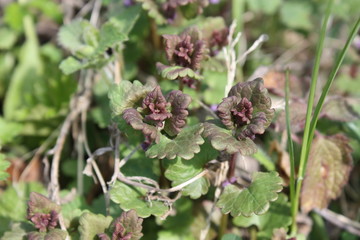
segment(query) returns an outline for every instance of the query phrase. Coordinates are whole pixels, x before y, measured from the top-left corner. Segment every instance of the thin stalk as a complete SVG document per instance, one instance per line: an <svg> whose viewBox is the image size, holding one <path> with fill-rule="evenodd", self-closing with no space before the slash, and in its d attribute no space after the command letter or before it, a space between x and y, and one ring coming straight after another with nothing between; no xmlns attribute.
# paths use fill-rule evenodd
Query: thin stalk
<svg viewBox="0 0 360 240"><path fill-rule="evenodd" d="M297 181L296 191L294 201L294 211L295 219L298 212L299 203L300 197L300 192L304 175L305 170L306 168L308 147L310 146L309 143L311 143L310 134L310 128L312 111L314 103L316 86L319 73L320 63L322 52L324 47L324 43L326 32L327 25L330 15L333 4L333 0L329 0L327 6L324 19L322 24L319 42L318 43L316 52L315 63L313 69L309 96L308 99L306 118L304 133L301 151L300 160L299 171ZM292 223L291 230L291 235L295 235L297 230L296 221Z"/></svg>
<svg viewBox="0 0 360 240"><path fill-rule="evenodd" d="M294 149L293 142L291 136L290 120L289 101L289 92L290 94L289 85L289 69L286 70L285 92L285 104L286 118L287 136L288 148L290 160L290 198L291 204L292 222L296 222L296 214L297 212L295 202L295 168Z"/></svg>
<svg viewBox="0 0 360 240"><path fill-rule="evenodd" d="M314 135L318 119L322 109L325 99L334 80L341 65L350 46L358 32L360 27L360 19L359 17L353 28L346 42L346 43L337 59L334 67L333 67L328 79L322 91L322 93L319 99L314 112L310 127L310 138L312 139ZM308 157L310 146L309 147L308 145L308 149L307 155ZM310 145L310 144L310 143L307 144Z"/></svg>

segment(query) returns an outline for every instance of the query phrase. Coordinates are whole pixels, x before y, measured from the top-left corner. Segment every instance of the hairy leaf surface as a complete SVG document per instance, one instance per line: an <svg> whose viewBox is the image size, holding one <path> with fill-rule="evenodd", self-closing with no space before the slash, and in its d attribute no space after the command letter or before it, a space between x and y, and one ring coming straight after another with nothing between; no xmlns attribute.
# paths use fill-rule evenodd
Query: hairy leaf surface
<svg viewBox="0 0 360 240"><path fill-rule="evenodd" d="M290 204L288 201L287 196L283 194L279 194L278 198L275 202L271 203L268 212L262 215L254 215L250 217L240 216L233 219L234 224L238 226L247 228L253 225L257 226L259 231L271 238L274 229L281 228L287 228L291 223L291 215Z"/></svg>
<svg viewBox="0 0 360 240"><path fill-rule="evenodd" d="M209 143L204 143L206 144L201 145L201 150L189 161L179 158L174 161L169 161L169 166L165 172L165 177L172 181L172 186L176 186L194 177L200 173L204 170L204 166L207 162L216 158L218 154L216 150L211 147ZM192 199L196 199L203 195L207 193L210 185L209 180L204 176L199 179L183 188L181 193L186 196L190 196Z"/></svg>
<svg viewBox="0 0 360 240"><path fill-rule="evenodd" d="M257 147L253 141L249 138L241 139L239 140L234 137L233 136L231 131L219 127L214 124L210 123L204 123L205 129L203 135L210 140L212 145L215 149L220 151L224 151L230 154L235 154L233 153L239 152L243 155L252 155L257 151Z"/></svg>
<svg viewBox="0 0 360 240"><path fill-rule="evenodd" d="M114 185L110 192L110 196L112 201L119 204L122 209L126 211L134 209L139 216L145 218L151 215L160 216L164 215L168 210L168 206L165 205L164 202L153 200L146 202L145 199L147 190L139 187L135 187L129 186L123 183L118 181Z"/></svg>
<svg viewBox="0 0 360 240"><path fill-rule="evenodd" d="M80 239L82 240L95 239L96 235L98 234L106 232L105 231L110 225L112 221L112 217L108 216L109 217L106 217L100 214L95 214L90 212L86 212L81 215L81 216L79 220L80 227L79 225Z"/></svg>
<svg viewBox="0 0 360 240"><path fill-rule="evenodd" d="M242 215L248 217L252 216L254 214L258 215L263 214L268 211L270 205L270 201L274 201L278 198L278 194L276 194L282 190L282 180L276 172L265 173L261 172L256 172L253 176L253 180L249 187L242 189L234 185L229 185L225 187L224 191L221 195L219 200L217 206L221 208L222 212L226 214L230 212L232 216L236 217Z"/></svg>
<svg viewBox="0 0 360 240"><path fill-rule="evenodd" d="M146 155L151 158L157 158L164 159L162 158L173 159L176 157L180 157L188 160L194 157L194 154L200 152L200 145L204 143L204 139L202 138L201 134L204 130L203 124L198 124L196 125L187 127L180 132L174 139L170 139L163 135L160 136L160 140L158 144L153 145L147 150Z"/></svg>

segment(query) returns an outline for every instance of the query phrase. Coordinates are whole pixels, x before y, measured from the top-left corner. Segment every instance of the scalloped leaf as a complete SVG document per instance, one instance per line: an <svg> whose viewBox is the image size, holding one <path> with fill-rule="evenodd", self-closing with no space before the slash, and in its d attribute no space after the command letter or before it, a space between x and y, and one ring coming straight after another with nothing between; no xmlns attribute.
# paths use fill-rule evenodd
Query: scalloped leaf
<svg viewBox="0 0 360 240"><path fill-rule="evenodd" d="M291 223L291 211L287 196L283 194L279 194L278 198L275 202L271 203L269 210L263 215L254 215L250 217L240 216L233 219L233 221L236 226L243 227L247 228L253 225L257 226L260 232L267 235L270 239L273 234L273 230L279 228L283 228L287 229L287 228Z"/></svg>
<svg viewBox="0 0 360 240"><path fill-rule="evenodd" d="M98 30L88 21L83 19L81 20L75 20L61 27L58 34L58 40L61 45L65 48L69 50L74 54L77 52L81 52L86 51L89 46L95 47L97 46ZM90 53L92 52L87 52Z"/></svg>
<svg viewBox="0 0 360 240"><path fill-rule="evenodd" d="M128 234L132 237L128 240L140 240L143 235L142 231L142 227L143 219L138 217L135 210L131 210L127 212L122 212L121 216L114 221L111 228L111 232L113 232L113 240L114 238L114 234L117 234L117 236L121 235L122 236L127 236Z"/></svg>
<svg viewBox="0 0 360 240"><path fill-rule="evenodd" d="M325 138L323 137L317 137L313 142L311 147L301 194L301 208L304 212L308 212L315 208L320 208L318 209L326 208L331 199L336 199L341 193L343 187L346 183L349 177L350 172L352 168L352 156L351 154L352 150L349 144L349 139L345 136L341 134L338 134L333 136Z"/></svg>
<svg viewBox="0 0 360 240"><path fill-rule="evenodd" d="M179 158L174 161L169 161L169 166L165 172L165 177L172 181L172 185L173 187L183 183L192 178L203 171L205 164L211 160L216 159L219 153L211 147L210 143L206 142L205 144L201 145L201 151L197 154L189 161ZM203 177L188 185L182 189L182 194L185 196L189 196L193 199L197 199L202 195L206 194L210 185L209 180L205 177Z"/></svg>
<svg viewBox="0 0 360 240"><path fill-rule="evenodd" d="M76 58L70 56L62 61L59 66L63 73L67 75L71 74L77 71L82 69L95 68L100 68L104 66L110 61L111 61L113 57L107 58L107 59L96 57L86 60L81 61L76 59Z"/></svg>
<svg viewBox="0 0 360 240"><path fill-rule="evenodd" d="M200 152L200 145L204 143L204 140L201 135L204 130L203 124L198 124L196 125L187 127L182 130L174 139L170 139L163 135L160 136L160 140L158 144L152 145L146 152L146 156L153 158L157 158L161 159L165 158L169 159L173 159L177 157L180 157L188 160L193 158L195 153Z"/></svg>
<svg viewBox="0 0 360 240"><path fill-rule="evenodd" d="M9 175L6 171L10 166L10 162L5 159L5 155L4 154L0 154L0 181L7 179L9 176Z"/></svg>
<svg viewBox="0 0 360 240"><path fill-rule="evenodd" d="M257 147L255 143L249 138L239 140L234 137L233 136L231 131L217 126L214 124L208 122L203 124L205 129L203 135L210 140L212 145L215 149L220 151L224 151L230 154L235 154L233 153L239 152L244 156L253 154L257 151Z"/></svg>
<svg viewBox="0 0 360 240"><path fill-rule="evenodd" d="M52 229L46 234L45 239L45 240L49 239L54 240L61 240L66 239L67 235L68 235L67 232L60 229Z"/></svg>
<svg viewBox="0 0 360 240"><path fill-rule="evenodd" d="M120 208L126 211L133 209L136 211L137 215L143 218L146 218L152 215L161 217L169 210L168 206L163 202L154 200L150 202L146 202L145 197L148 190L138 187L129 186L117 180L114 185L110 191L110 196L111 200L120 205Z"/></svg>
<svg viewBox="0 0 360 240"><path fill-rule="evenodd" d="M123 114L124 119L133 129L142 131L145 136L148 136L157 143L159 143L161 135L160 131L155 127L151 125L147 124L143 122L143 118L140 114L139 112L132 108L128 109L126 109Z"/></svg>
<svg viewBox="0 0 360 240"><path fill-rule="evenodd" d="M112 221L112 217L108 216L107 217L100 214L94 214L90 212L85 212L80 216L79 221L80 226L79 227L80 236L80 240L84 240L93 239L98 235L96 234L104 233L106 230L110 225Z"/></svg>
<svg viewBox="0 0 360 240"><path fill-rule="evenodd" d="M95 54L101 54L107 50L108 48L112 47L116 44L120 43L120 42L128 40L128 38L126 34L124 34L121 28L121 25L116 22L116 20L111 20L102 25L102 26L100 30L100 35L99 44L95 52Z"/></svg>
<svg viewBox="0 0 360 240"><path fill-rule="evenodd" d="M253 180L249 187L242 189L234 185L229 185L225 187L224 191L221 195L219 200L216 205L223 210L221 211L226 214L230 212L232 216L236 217L242 215L248 217L252 216L254 214L258 215L263 214L268 210L270 205L270 201L274 201L278 198L278 194L276 194L282 190L282 179L279 177L277 172L273 172L265 173L261 172L257 172L253 174Z"/></svg>
<svg viewBox="0 0 360 240"><path fill-rule="evenodd" d="M60 205L57 204L49 199L43 195L35 192L31 192L30 195L28 203L28 211L27 209L28 215L32 215L36 213L50 213L52 210L58 213L59 213L61 209Z"/></svg>
<svg viewBox="0 0 360 240"><path fill-rule="evenodd" d="M178 66L170 66L164 65L161 63L157 63L157 68L162 77L167 79L174 80L179 78L188 77L199 80L203 79L203 77L191 69L186 67Z"/></svg>
<svg viewBox="0 0 360 240"><path fill-rule="evenodd" d="M113 116L117 116L122 114L125 109L131 108L146 96L146 94L153 90L155 87L152 83L148 83L144 85L139 81L135 80L134 82L126 81L121 81L119 85L113 84L109 91L110 105L112 110Z"/></svg>
<svg viewBox="0 0 360 240"><path fill-rule="evenodd" d="M163 24L167 23L166 19L163 16L160 12L156 3L152 0L135 0L138 2L142 3L142 8L148 12L149 16L155 19L156 23L160 25Z"/></svg>

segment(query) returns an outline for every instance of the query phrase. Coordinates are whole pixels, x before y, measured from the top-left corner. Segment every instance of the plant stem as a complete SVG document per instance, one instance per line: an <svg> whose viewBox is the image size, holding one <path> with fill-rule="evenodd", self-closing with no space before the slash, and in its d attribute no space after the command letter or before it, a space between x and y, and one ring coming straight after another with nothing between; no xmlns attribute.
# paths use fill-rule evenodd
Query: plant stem
<svg viewBox="0 0 360 240"><path fill-rule="evenodd" d="M290 199L291 203L292 223L296 222L296 213L297 211L295 203L295 168L294 149L293 142L291 136L290 120L289 101L289 92L290 94L289 85L289 69L286 70L285 92L285 105L286 117L287 135L288 147L290 162Z"/></svg>
<svg viewBox="0 0 360 240"><path fill-rule="evenodd" d="M228 215L230 214L222 214L220 224L219 235L219 239L221 239L224 234L226 234L228 222Z"/></svg>
<svg viewBox="0 0 360 240"><path fill-rule="evenodd" d="M300 196L300 192L305 171L306 167L308 149L307 149L312 141L310 138L310 128L312 111L314 103L315 96L315 92L318 78L320 66L320 62L323 48L324 48L324 43L326 32L327 25L330 15L333 4L333 0L329 0L327 6L324 19L322 24L319 42L318 43L316 53L315 62L312 75L310 90L307 107L305 127L304 132L302 146L301 150L299 170L298 174L296 190L293 206L294 211L293 216L295 220L298 212ZM297 231L296 221L293 220L291 228L291 236L295 235Z"/></svg>

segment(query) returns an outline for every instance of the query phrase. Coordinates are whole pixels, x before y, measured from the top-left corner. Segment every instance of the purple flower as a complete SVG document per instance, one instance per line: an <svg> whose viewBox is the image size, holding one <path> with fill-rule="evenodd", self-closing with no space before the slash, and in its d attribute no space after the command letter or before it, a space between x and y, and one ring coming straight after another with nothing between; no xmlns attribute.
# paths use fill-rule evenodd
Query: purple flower
<svg viewBox="0 0 360 240"><path fill-rule="evenodd" d="M227 98L224 98L222 102L218 105L217 112L219 117L224 125L229 129L234 130L235 135L239 139L249 138L254 139L256 134L263 134L265 130L270 124L274 114L274 109L271 109L271 100L266 89L263 85L263 80L259 78L249 82L239 83L237 85L233 86L229 93Z"/></svg>
<svg viewBox="0 0 360 240"><path fill-rule="evenodd" d="M59 218L58 213L52 210L50 213L36 213L28 218L30 219L29 220L34 223L35 227L35 228L39 229L40 232L44 232L49 229L53 229L57 226L58 218Z"/></svg>
<svg viewBox="0 0 360 240"><path fill-rule="evenodd" d="M167 58L170 64L173 65L185 67L189 68L193 70L196 70L200 68L200 63L204 56L205 46L204 41L200 39L200 32L196 29L193 28L186 31L179 36L177 35L163 35L165 42L165 49Z"/></svg>

